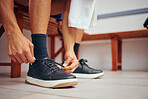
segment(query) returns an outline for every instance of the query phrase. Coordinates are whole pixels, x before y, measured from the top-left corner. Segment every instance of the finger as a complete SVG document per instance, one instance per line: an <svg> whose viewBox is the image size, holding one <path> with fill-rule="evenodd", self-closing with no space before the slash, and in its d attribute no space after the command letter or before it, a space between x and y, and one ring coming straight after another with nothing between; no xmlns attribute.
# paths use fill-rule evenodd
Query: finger
<svg viewBox="0 0 148 99"><path fill-rule="evenodd" d="M72 74L74 72L77 67L76 67L72 69L71 72Z"/></svg>
<svg viewBox="0 0 148 99"><path fill-rule="evenodd" d="M66 66L65 69L71 70L75 68L76 66L77 68L78 62L77 61L73 61L71 65L70 66Z"/></svg>
<svg viewBox="0 0 148 99"><path fill-rule="evenodd" d="M32 57L32 55L31 51L27 51L25 55L28 61L28 62L33 63L34 63L34 57Z"/></svg>
<svg viewBox="0 0 148 99"><path fill-rule="evenodd" d="M23 62L28 63L28 61L25 55L23 54L22 53L21 58L23 61Z"/></svg>
<svg viewBox="0 0 148 99"><path fill-rule="evenodd" d="M17 61L13 56L9 56L12 60L12 61L16 62Z"/></svg>
<svg viewBox="0 0 148 99"><path fill-rule="evenodd" d="M34 56L34 45L32 44L31 43L30 48L32 56L33 58Z"/></svg>
<svg viewBox="0 0 148 99"><path fill-rule="evenodd" d="M68 73L73 73L77 67L76 67L71 70L63 70Z"/></svg>
<svg viewBox="0 0 148 99"><path fill-rule="evenodd" d="M30 48L33 59L33 63L32 61L33 64L35 62L34 51L34 46L35 45L31 44Z"/></svg>
<svg viewBox="0 0 148 99"><path fill-rule="evenodd" d="M65 67L61 67L61 69L65 70Z"/></svg>
<svg viewBox="0 0 148 99"><path fill-rule="evenodd" d="M69 56L64 63L63 66L65 66L65 67L69 65L72 60L71 56L70 58Z"/></svg>
<svg viewBox="0 0 148 99"><path fill-rule="evenodd" d="M20 57L15 56L16 60L20 63L24 63L23 62Z"/></svg>

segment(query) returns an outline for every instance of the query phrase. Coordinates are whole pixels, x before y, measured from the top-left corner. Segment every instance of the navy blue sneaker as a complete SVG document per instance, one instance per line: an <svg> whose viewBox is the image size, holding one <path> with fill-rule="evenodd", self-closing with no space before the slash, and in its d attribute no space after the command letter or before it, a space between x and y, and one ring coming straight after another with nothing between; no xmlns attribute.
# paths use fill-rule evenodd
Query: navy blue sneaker
<svg viewBox="0 0 148 99"><path fill-rule="evenodd" d="M78 78L91 78L89 79L94 78L99 78L103 76L104 74L104 72L103 71L98 69L94 69L88 66L88 64L86 64L87 60L85 59L80 59L79 61L79 65L77 69L73 72L73 76L74 75Z"/></svg>
<svg viewBox="0 0 148 99"><path fill-rule="evenodd" d="M36 60L34 64L29 64L29 70L27 74L26 81L26 83L43 87L55 88L62 87L67 87L77 85L78 81L77 82L76 76L67 73L58 67L56 62L50 59L44 58L46 59Z"/></svg>

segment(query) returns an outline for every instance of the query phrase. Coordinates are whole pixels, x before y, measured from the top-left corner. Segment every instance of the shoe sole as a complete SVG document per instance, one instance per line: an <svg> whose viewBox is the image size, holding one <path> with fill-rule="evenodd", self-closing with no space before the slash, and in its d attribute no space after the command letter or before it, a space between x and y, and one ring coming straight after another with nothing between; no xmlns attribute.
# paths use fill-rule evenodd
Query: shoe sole
<svg viewBox="0 0 148 99"><path fill-rule="evenodd" d="M77 73L73 73L73 76L74 74L77 78L90 79L96 79L101 77L104 76L104 72L96 74L87 74Z"/></svg>
<svg viewBox="0 0 148 99"><path fill-rule="evenodd" d="M25 82L28 84L34 85L46 88L54 88L67 87L73 86L78 84L78 83L77 79L72 79L58 80L53 80L49 81L41 80L27 76Z"/></svg>

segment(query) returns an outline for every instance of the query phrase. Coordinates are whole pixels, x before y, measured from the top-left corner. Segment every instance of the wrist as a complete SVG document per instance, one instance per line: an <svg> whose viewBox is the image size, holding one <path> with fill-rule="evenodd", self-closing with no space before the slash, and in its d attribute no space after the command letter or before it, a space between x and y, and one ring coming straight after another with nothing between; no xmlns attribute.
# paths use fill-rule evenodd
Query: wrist
<svg viewBox="0 0 148 99"><path fill-rule="evenodd" d="M18 28L14 28L13 30L9 29L11 30L6 31L6 35L9 41L10 40L13 38L14 38L18 37L23 36L23 35L20 29Z"/></svg>
<svg viewBox="0 0 148 99"><path fill-rule="evenodd" d="M71 41L66 40L69 42L64 42L64 45L65 51L74 51L74 43Z"/></svg>
<svg viewBox="0 0 148 99"><path fill-rule="evenodd" d="M73 47L65 47L65 51L68 52L74 52L74 51Z"/></svg>
<svg viewBox="0 0 148 99"><path fill-rule="evenodd" d="M65 53L69 53L70 55L74 55L74 53L75 55L74 50L65 50Z"/></svg>

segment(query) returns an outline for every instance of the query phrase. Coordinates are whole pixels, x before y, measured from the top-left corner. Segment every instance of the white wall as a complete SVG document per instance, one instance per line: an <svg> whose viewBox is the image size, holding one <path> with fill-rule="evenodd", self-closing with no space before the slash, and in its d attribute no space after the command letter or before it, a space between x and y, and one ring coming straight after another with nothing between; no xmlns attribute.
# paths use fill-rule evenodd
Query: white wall
<svg viewBox="0 0 148 99"><path fill-rule="evenodd" d="M123 40L123 59L122 57L123 65L123 70L148 70L148 38L140 38L138 39L127 39ZM110 40L99 40L101 41L82 42L80 50L80 57L88 59L91 67L104 69L111 70L111 49ZM148 17L148 14L141 14L137 15L133 15L121 17L98 20L98 25L95 27L87 31L89 33L104 33L120 31L131 30L139 29L143 29L142 23L145 21L146 17ZM131 9L148 7L147 4L148 4L148 0L109 0L111 1L105 0L97 0L97 4L98 14L102 14L120 11L131 10ZM10 61L9 57L7 55L7 40L6 35L3 35L0 39L0 62L6 62ZM24 29L24 33L26 37L30 39L30 31ZM58 48L62 45L59 44L61 44L59 39L56 39L56 48ZM61 58L59 55L57 59L56 57L56 61L61 62Z"/></svg>
<svg viewBox="0 0 148 99"><path fill-rule="evenodd" d="M92 34L100 33L117 32L122 31L133 30L144 29L143 24L147 18L148 17L148 13L144 13L146 14L140 14L124 16L108 18L104 19L99 19L96 27L91 28L87 31L85 32ZM148 0L109 0L111 1L105 0L95 0L97 1L96 8L96 14L97 12L99 16L100 15L110 13L118 12L123 11L133 10L143 8L148 8Z"/></svg>

